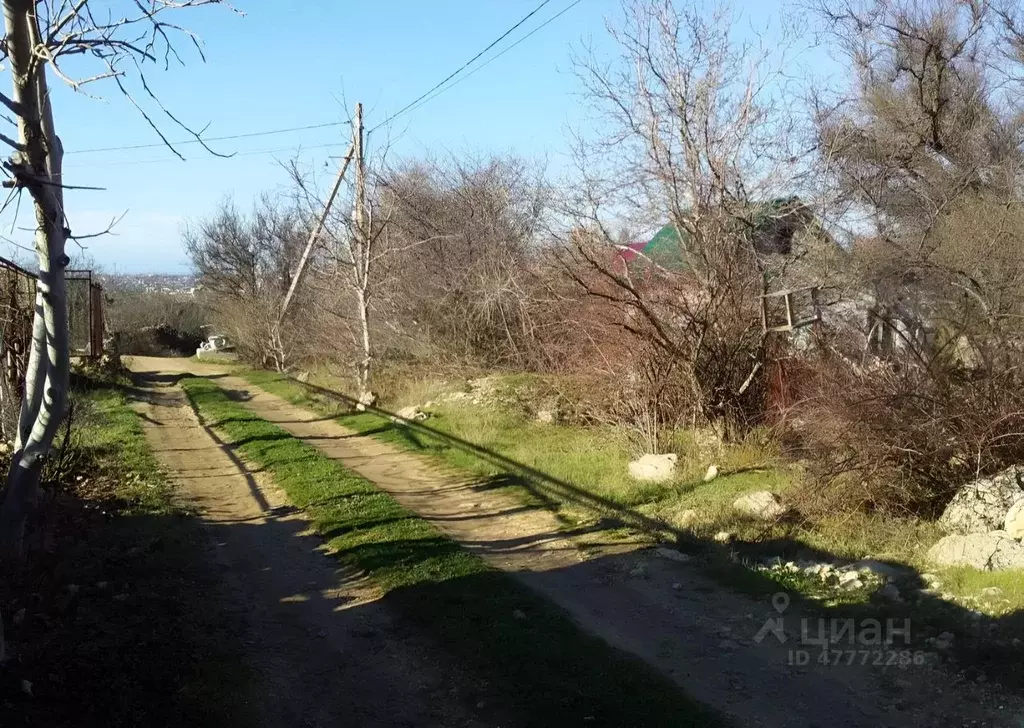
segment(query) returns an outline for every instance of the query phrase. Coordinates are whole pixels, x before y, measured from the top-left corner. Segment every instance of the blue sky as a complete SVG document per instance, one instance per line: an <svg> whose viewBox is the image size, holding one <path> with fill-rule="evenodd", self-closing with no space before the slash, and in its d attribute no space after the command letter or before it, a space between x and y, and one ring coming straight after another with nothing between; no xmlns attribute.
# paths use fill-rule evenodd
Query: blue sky
<svg viewBox="0 0 1024 728"><path fill-rule="evenodd" d="M218 7L181 12L177 19L205 40L206 65L182 43L188 65L161 72L151 69L149 80L165 105L195 128L209 124L206 136L230 135L337 121L347 116L341 100L364 102L369 127L408 103L456 69L538 4L540 0L292 0L236 0L244 18ZM142 118L112 88L92 88L100 101L58 86L54 91L54 113L65 150L66 183L104 187L104 191L68 191L66 202L73 230L81 234L105 227L111 218L128 211L111 236L86 241L87 253L103 270L123 272L186 272L189 266L179 244L183 221L209 213L221 197L230 194L243 206L261 191L279 188L286 180L279 163L301 148L303 160L328 174L347 144L347 127L332 127L214 144L219 151L240 153L233 159L213 158L195 145L181 146L186 163L160 147L86 154L82 150L159 142ZM447 150L502 151L547 158L551 170L564 165L568 127L585 123L570 62L571 47L586 38L605 45L604 19L619 13L619 0L584 0L578 5L489 66L396 123L394 154L408 157ZM780 0L741 0L736 6L762 24L781 8ZM569 5L572 0L553 0L494 53ZM14 229L9 211L1 218L2 234L25 245L32 233ZM23 259L24 252L0 242L0 252ZM161 126L172 139L186 138L168 122ZM30 224L24 208L15 227Z"/></svg>

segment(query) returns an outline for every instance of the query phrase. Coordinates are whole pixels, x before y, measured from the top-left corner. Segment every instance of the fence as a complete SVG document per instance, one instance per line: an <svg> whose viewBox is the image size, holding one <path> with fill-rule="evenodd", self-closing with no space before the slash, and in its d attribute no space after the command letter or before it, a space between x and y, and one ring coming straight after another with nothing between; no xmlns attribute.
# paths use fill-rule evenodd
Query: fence
<svg viewBox="0 0 1024 728"><path fill-rule="evenodd" d="M66 275L70 347L72 354L96 358L102 354L104 333L102 285L94 277L93 270L67 270Z"/></svg>
<svg viewBox="0 0 1024 728"><path fill-rule="evenodd" d="M7 442L11 439L21 401L25 373L31 343L37 276L8 259L0 257L0 383L0 437ZM103 350L103 303L102 286L94 279L92 271L67 271L67 290L71 354L97 358Z"/></svg>
<svg viewBox="0 0 1024 728"><path fill-rule="evenodd" d="M0 354L3 364L3 380L0 384L0 399L3 405L19 401L31 339L33 311L35 298L36 276L13 262L0 257Z"/></svg>
<svg viewBox="0 0 1024 728"><path fill-rule="evenodd" d="M0 355L3 363L4 387L21 388L30 345L37 276L7 258L0 257ZM71 355L97 357L102 353L104 332L102 287L90 270L75 270L66 272Z"/></svg>

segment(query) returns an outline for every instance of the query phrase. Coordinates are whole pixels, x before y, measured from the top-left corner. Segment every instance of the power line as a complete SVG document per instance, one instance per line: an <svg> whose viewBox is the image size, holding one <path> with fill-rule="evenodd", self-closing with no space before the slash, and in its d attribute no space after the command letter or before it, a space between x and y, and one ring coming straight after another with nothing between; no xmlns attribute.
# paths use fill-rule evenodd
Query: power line
<svg viewBox="0 0 1024 728"><path fill-rule="evenodd" d="M347 125L349 121L337 121L297 127L246 133L217 137L183 140L170 143L172 146L223 141L264 136ZM134 145L80 150L71 150L64 153L67 155L119 151L166 147L166 143L160 142Z"/></svg>
<svg viewBox="0 0 1024 728"><path fill-rule="evenodd" d="M534 29L465 75L455 80L447 86L438 90L407 111L411 112L469 78L510 51L582 2L584 0L575 0L575 1ZM376 128L391 121L395 117L391 117L375 127Z"/></svg>
<svg viewBox="0 0 1024 728"><path fill-rule="evenodd" d="M427 103L478 72L504 55L581 3L583 0L576 0L538 26L462 77L456 78L461 73L491 50L544 8L551 0L544 1L455 71L395 113L368 130L368 134ZM351 121L337 121L303 126L246 133L199 139L192 139L173 142L174 146L180 145L235 140L348 125ZM143 144L69 151L65 154L81 154L146 149L167 147L161 142ZM176 159L165 158L158 159L105 162L102 166L126 166L177 161ZM299 147L282 148L239 152L231 156L246 156L293 151L297 151ZM318 149L342 145L338 143L307 146L302 149ZM68 165L69 168L86 165Z"/></svg>
<svg viewBox="0 0 1024 728"><path fill-rule="evenodd" d="M344 142L333 142L317 145L294 145L290 147L275 148L271 149L251 150L237 153L229 157L204 156L192 159L187 161L208 161L213 160L226 161L238 157L251 156L284 152L294 152L315 149L320 149L344 146ZM145 164L151 164L167 162L182 162L178 157L167 157L158 159L132 160L125 160L95 164L88 164L66 165L64 169L89 167L95 169L116 166L131 166Z"/></svg>
<svg viewBox="0 0 1024 728"><path fill-rule="evenodd" d="M529 13L459 68L433 87L379 124L370 129L369 133L394 120L408 111L425 98L459 74L520 27L548 4L552 0L544 0L534 10Z"/></svg>

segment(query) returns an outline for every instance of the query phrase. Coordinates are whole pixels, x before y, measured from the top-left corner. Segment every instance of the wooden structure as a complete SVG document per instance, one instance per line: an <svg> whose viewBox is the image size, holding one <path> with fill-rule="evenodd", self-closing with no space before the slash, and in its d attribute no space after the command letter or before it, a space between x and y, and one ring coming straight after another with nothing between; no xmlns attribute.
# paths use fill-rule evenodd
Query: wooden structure
<svg viewBox="0 0 1024 728"><path fill-rule="evenodd" d="M818 287L807 287L770 293L762 296L762 325L766 337L774 334L776 338L768 340L767 380L768 416L775 421L781 421L790 407L795 404L799 396L797 385L811 374L803 360L792 355L794 332L822 321ZM789 334L784 340L778 334Z"/></svg>
<svg viewBox="0 0 1024 728"><path fill-rule="evenodd" d="M821 309L819 301L819 290L816 286L797 289L785 290L762 295L762 323L764 332L790 332L821 321Z"/></svg>

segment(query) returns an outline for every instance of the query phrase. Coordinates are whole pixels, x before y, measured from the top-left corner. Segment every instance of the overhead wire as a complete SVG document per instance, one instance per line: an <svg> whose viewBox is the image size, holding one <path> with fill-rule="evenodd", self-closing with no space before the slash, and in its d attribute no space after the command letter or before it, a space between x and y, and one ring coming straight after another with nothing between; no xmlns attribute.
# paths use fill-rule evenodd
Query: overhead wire
<svg viewBox="0 0 1024 728"><path fill-rule="evenodd" d="M384 121L370 129L367 133L371 133L385 124L401 116L426 97L458 75L506 38L551 2L551 0L544 0L530 12L460 67L434 86L401 109L393 114Z"/></svg>
<svg viewBox="0 0 1024 728"><path fill-rule="evenodd" d="M394 113L368 130L367 135L434 99L491 64L578 5L583 1L576 0L517 40L461 77L462 73L527 22L553 0L544 0L542 2L474 56L439 82ZM173 146L235 140L349 125L352 123L346 120L277 129L185 140L173 142ZM150 143L113 147L106 147L67 151L65 155L138 150L167 147L163 142ZM319 149L344 145L340 142L309 146L299 146L238 152L226 158L277 153L305 149ZM102 166L127 166L177 161L173 158L140 160L120 160L102 163ZM66 167L86 166L73 164Z"/></svg>
<svg viewBox="0 0 1024 728"><path fill-rule="evenodd" d="M217 137L204 137L200 139L191 139L172 142L172 146L233 140L266 136L278 134L348 125L350 121L335 121L304 126L236 134ZM68 150L64 155L135 150L153 148L166 147L166 143L160 142L114 147L96 148L81 150Z"/></svg>
<svg viewBox="0 0 1024 728"><path fill-rule="evenodd" d="M346 142L340 141L313 145L295 145L288 147L242 151L232 155L226 159L238 157L252 156L285 152L300 152L306 150L321 149L344 146ZM129 166L167 162L181 162L179 158L170 156L159 159L131 160L122 160L105 163L99 166L105 167L120 166ZM205 156L196 158L189 161L208 161L215 160L224 161L224 157ZM72 165L65 165L64 169L87 167L94 168L98 165L90 164L74 164Z"/></svg>
<svg viewBox="0 0 1024 728"><path fill-rule="evenodd" d="M576 0L522 37L481 64L468 73L456 79L451 83L432 94L407 110L409 112L413 111L437 97L469 78L507 53L582 2L584 0ZM374 127L376 129L388 123L399 115L395 114Z"/></svg>

